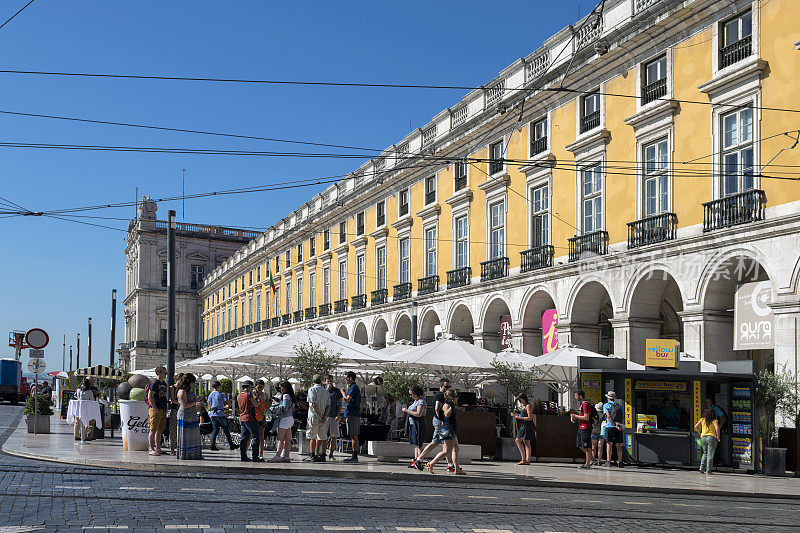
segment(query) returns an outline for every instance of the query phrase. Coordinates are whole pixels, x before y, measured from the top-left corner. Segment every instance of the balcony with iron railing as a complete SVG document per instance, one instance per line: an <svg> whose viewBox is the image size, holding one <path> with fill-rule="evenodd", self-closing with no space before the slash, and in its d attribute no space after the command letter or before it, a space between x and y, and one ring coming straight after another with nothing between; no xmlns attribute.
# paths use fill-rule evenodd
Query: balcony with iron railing
<svg viewBox="0 0 800 533"><path fill-rule="evenodd" d="M341 299L334 302L334 309L335 313L343 313L347 311L348 305L348 301L345 297L345 299Z"/></svg>
<svg viewBox="0 0 800 533"><path fill-rule="evenodd" d="M384 288L371 291L371 305L374 306L384 304L387 302L388 296L388 291L386 288Z"/></svg>
<svg viewBox="0 0 800 533"><path fill-rule="evenodd" d="M704 213L703 231L709 231L762 220L765 219L766 195L763 190L754 189L708 202L703 203Z"/></svg>
<svg viewBox="0 0 800 533"><path fill-rule="evenodd" d="M499 257L497 258L486 261L480 263L481 269L481 282L502 278L508 276L509 268L509 257Z"/></svg>
<svg viewBox="0 0 800 533"><path fill-rule="evenodd" d="M628 233L628 248L630 249L675 239L676 235L677 221L677 215L673 213L663 213L655 215L649 216L637 221L627 223Z"/></svg>
<svg viewBox="0 0 800 533"><path fill-rule="evenodd" d="M292 318L291 313L286 313L282 315L281 320L281 324L283 325L287 325L291 324Z"/></svg>
<svg viewBox="0 0 800 533"><path fill-rule="evenodd" d="M521 272L528 272L542 268L553 266L554 250L554 246L550 245L544 245L520 252L521 258Z"/></svg>
<svg viewBox="0 0 800 533"><path fill-rule="evenodd" d="M237 336L240 336L245 334L245 330L244 326L237 328Z"/></svg>
<svg viewBox="0 0 800 533"><path fill-rule="evenodd" d="M403 300L411 297L412 289L412 282L403 282L393 286L393 301Z"/></svg>
<svg viewBox="0 0 800 533"><path fill-rule="evenodd" d="M748 57L752 54L752 35L748 35L738 41L720 49L719 54L719 59L720 69L734 64Z"/></svg>
<svg viewBox="0 0 800 533"><path fill-rule="evenodd" d="M303 311L302 310L298 310L293 312L293 320L295 323L303 321L304 317Z"/></svg>
<svg viewBox="0 0 800 533"><path fill-rule="evenodd" d="M260 332L262 328L262 323L260 322L255 322L252 326L253 333L254 332Z"/></svg>
<svg viewBox="0 0 800 533"><path fill-rule="evenodd" d="M502 172L504 168L504 159L500 158L501 159L491 159L489 162L489 174L494 175Z"/></svg>
<svg viewBox="0 0 800 533"><path fill-rule="evenodd" d="M399 207L399 216L403 216L408 215L409 211L409 205L410 204L406 203L404 204L400 204Z"/></svg>
<svg viewBox="0 0 800 533"><path fill-rule="evenodd" d="M435 189L430 191L426 191L425 196L425 205L429 205L435 203L436 199L436 193Z"/></svg>
<svg viewBox="0 0 800 533"><path fill-rule="evenodd" d="M644 105L664 97L667 95L667 78L662 78L642 87L642 104Z"/></svg>
<svg viewBox="0 0 800 533"><path fill-rule="evenodd" d="M600 126L600 110L598 110L581 117L580 122L580 129L581 133L587 132Z"/></svg>
<svg viewBox="0 0 800 533"><path fill-rule="evenodd" d="M432 275L422 278L418 278L418 295L422 295L431 294L438 291L439 283L439 275Z"/></svg>
<svg viewBox="0 0 800 533"><path fill-rule="evenodd" d="M305 319L315 319L317 315L317 308L313 306L311 307L306 307L304 311Z"/></svg>
<svg viewBox="0 0 800 533"><path fill-rule="evenodd" d="M249 325L246 325L244 329L245 329L244 333L247 334L249 334L253 332L253 325L251 324L247 324Z"/></svg>
<svg viewBox="0 0 800 533"><path fill-rule="evenodd" d="M446 272L447 276L447 288L451 289L469 285L471 280L471 267L467 266L465 267L457 268Z"/></svg>
<svg viewBox="0 0 800 533"><path fill-rule="evenodd" d="M351 310L362 309L366 308L367 304L367 294L354 295L356 296L351 297Z"/></svg>
<svg viewBox="0 0 800 533"><path fill-rule="evenodd" d="M322 317L329 316L331 313L331 303L324 303L319 306L319 316Z"/></svg>
<svg viewBox="0 0 800 533"><path fill-rule="evenodd" d="M605 255L608 251L608 232L603 230L596 231L573 237L568 239L569 245L569 261L572 262L593 255Z"/></svg>
<svg viewBox="0 0 800 533"><path fill-rule="evenodd" d="M467 187L467 176L464 174L455 177L454 182L454 191L458 191Z"/></svg>
<svg viewBox="0 0 800 533"><path fill-rule="evenodd" d="M537 139L532 140L530 146L530 155L536 155L545 152L547 149L547 136L544 136Z"/></svg>
<svg viewBox="0 0 800 533"><path fill-rule="evenodd" d="M271 327L274 328L279 327L281 324L281 317L277 316L276 317L272 317L271 322Z"/></svg>
<svg viewBox="0 0 800 533"><path fill-rule="evenodd" d="M261 322L261 328L262 330L266 330L270 328L271 327L271 323L270 319L266 319Z"/></svg>

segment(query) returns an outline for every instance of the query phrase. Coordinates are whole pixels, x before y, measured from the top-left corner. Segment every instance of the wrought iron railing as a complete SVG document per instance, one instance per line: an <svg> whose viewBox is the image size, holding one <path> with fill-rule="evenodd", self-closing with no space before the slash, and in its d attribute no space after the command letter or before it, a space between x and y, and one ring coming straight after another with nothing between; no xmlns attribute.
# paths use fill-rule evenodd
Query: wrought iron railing
<svg viewBox="0 0 800 533"><path fill-rule="evenodd" d="M277 316L276 317L272 317L271 322L271 326L272 328L279 327L281 324L281 317Z"/></svg>
<svg viewBox="0 0 800 533"><path fill-rule="evenodd" d="M527 272L543 268L553 266L554 250L554 246L550 245L541 246L520 252L521 258L521 272Z"/></svg>
<svg viewBox="0 0 800 533"><path fill-rule="evenodd" d="M461 176L456 176L454 180L454 191L458 191L467 187L467 176L465 175L459 175Z"/></svg>
<svg viewBox="0 0 800 533"><path fill-rule="evenodd" d="M298 322L303 321L304 317L303 311L302 310L298 310L293 312L293 320L294 322Z"/></svg>
<svg viewBox="0 0 800 533"><path fill-rule="evenodd" d="M569 245L569 262L580 260L585 255L603 255L607 253L608 249L608 232L603 230L596 231L573 237L568 239Z"/></svg>
<svg viewBox="0 0 800 533"><path fill-rule="evenodd" d="M492 175L502 172L504 167L504 159L491 159L489 163L489 174Z"/></svg>
<svg viewBox="0 0 800 533"><path fill-rule="evenodd" d="M404 204L400 204L399 209L399 216L404 216L408 214L409 212L409 205L410 204L406 203Z"/></svg>
<svg viewBox="0 0 800 533"><path fill-rule="evenodd" d="M347 307L348 301L345 297L345 299L341 299L334 302L334 309L335 313L343 313L347 311Z"/></svg>
<svg viewBox="0 0 800 533"><path fill-rule="evenodd" d="M253 332L253 328L252 324L249 324L245 326L245 330L244 333L247 334L251 333Z"/></svg>
<svg viewBox="0 0 800 533"><path fill-rule="evenodd" d="M627 223L628 231L628 247L629 249L674 239L676 236L677 220L677 215L673 213L661 213L663 214L653 215L637 221Z"/></svg>
<svg viewBox="0 0 800 533"><path fill-rule="evenodd" d="M531 155L535 155L547 151L547 136L544 136L537 139L531 141L530 148Z"/></svg>
<svg viewBox="0 0 800 533"><path fill-rule="evenodd" d="M749 35L736 42L722 48L719 51L720 56L719 60L720 64L720 68L724 68L744 59L748 57L752 54L752 36Z"/></svg>
<svg viewBox="0 0 800 533"><path fill-rule="evenodd" d="M356 295L351 298L351 310L360 309L366 308L367 304L367 297L365 293L360 295Z"/></svg>
<svg viewBox="0 0 800 533"><path fill-rule="evenodd" d="M581 133L589 131L600 126L600 111L598 110L581 117L580 126L581 124Z"/></svg>
<svg viewBox="0 0 800 533"><path fill-rule="evenodd" d="M372 306L383 304L387 302L388 294L388 290L385 288L379 289L371 291L371 296L370 300Z"/></svg>
<svg viewBox="0 0 800 533"><path fill-rule="evenodd" d="M439 275L433 275L418 279L418 295L424 295L433 293L438 291L439 283Z"/></svg>
<svg viewBox="0 0 800 533"><path fill-rule="evenodd" d="M508 276L509 264L509 257L500 257L486 261L480 263L481 269L481 282L497 279Z"/></svg>
<svg viewBox="0 0 800 533"><path fill-rule="evenodd" d="M450 289L465 286L470 284L471 276L471 267L467 266L447 271L447 288Z"/></svg>
<svg viewBox="0 0 800 533"><path fill-rule="evenodd" d="M319 315L320 317L329 316L331 313L331 304L329 303L324 303L319 306Z"/></svg>
<svg viewBox="0 0 800 533"><path fill-rule="evenodd" d="M642 104L646 104L666 96L667 92L667 78L663 78L642 87Z"/></svg>
<svg viewBox="0 0 800 533"><path fill-rule="evenodd" d="M255 322L252 326L253 333L254 332L260 332L262 328L262 323L260 322Z"/></svg>
<svg viewBox="0 0 800 533"><path fill-rule="evenodd" d="M262 330L266 330L270 328L271 326L271 322L269 318L264 320L261 323L261 328Z"/></svg>
<svg viewBox="0 0 800 533"><path fill-rule="evenodd" d="M317 308L313 306L311 307L306 307L304 311L305 319L312 319L316 318L317 314Z"/></svg>
<svg viewBox="0 0 800 533"><path fill-rule="evenodd" d="M704 208L704 216L703 231L707 231L763 220L765 216L766 195L763 190L754 189L701 204Z"/></svg>
<svg viewBox="0 0 800 533"><path fill-rule="evenodd" d="M244 334L245 333L245 329L244 326L242 326L237 329L237 336L240 336Z"/></svg>
<svg viewBox="0 0 800 533"><path fill-rule="evenodd" d="M412 282L404 282L393 286L393 301L396 301L410 298L412 291Z"/></svg>
<svg viewBox="0 0 800 533"><path fill-rule="evenodd" d="M435 190L433 191L426 191L425 196L425 205L429 205L435 203L436 198L436 194Z"/></svg>
<svg viewBox="0 0 800 533"><path fill-rule="evenodd" d="M291 313L286 313L282 315L281 320L281 324L283 325L287 325L291 324Z"/></svg>

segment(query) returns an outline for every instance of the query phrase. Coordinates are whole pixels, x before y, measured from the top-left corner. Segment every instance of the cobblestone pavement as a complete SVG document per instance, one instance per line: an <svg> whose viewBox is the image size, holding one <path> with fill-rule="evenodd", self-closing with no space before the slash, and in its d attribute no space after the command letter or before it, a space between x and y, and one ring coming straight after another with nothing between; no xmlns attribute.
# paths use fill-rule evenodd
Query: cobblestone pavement
<svg viewBox="0 0 800 533"><path fill-rule="evenodd" d="M0 533L35 531L131 531L254 532L267 531L503 532L642 531L690 531L723 527L729 531L797 531L798 501L617 492L598 490L483 486L476 484L449 485L446 480L404 483L294 476L284 479L274 475L241 475L197 472L193 474L142 472L60 465L0 455ZM20 419L21 408L0 405L0 445Z"/></svg>

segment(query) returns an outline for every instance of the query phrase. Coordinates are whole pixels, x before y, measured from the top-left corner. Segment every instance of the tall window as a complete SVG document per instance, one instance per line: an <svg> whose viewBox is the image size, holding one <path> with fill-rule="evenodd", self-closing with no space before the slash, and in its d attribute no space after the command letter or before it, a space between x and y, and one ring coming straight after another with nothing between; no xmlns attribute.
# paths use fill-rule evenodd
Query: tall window
<svg viewBox="0 0 800 533"><path fill-rule="evenodd" d="M356 232L357 236L363 235L365 231L365 214L363 211L356 214L356 226L357 224Z"/></svg>
<svg viewBox="0 0 800 533"><path fill-rule="evenodd" d="M339 299L341 300L347 298L347 265L346 261L340 261L338 267L339 265Z"/></svg>
<svg viewBox="0 0 800 533"><path fill-rule="evenodd" d="M410 281L410 240L406 237L399 240L400 278L400 283L406 283Z"/></svg>
<svg viewBox="0 0 800 533"><path fill-rule="evenodd" d="M249 274L249 286L252 286L253 284L253 271L250 271Z"/></svg>
<svg viewBox="0 0 800 533"><path fill-rule="evenodd" d="M264 291L265 316L265 319L270 317L270 299L269 290L271 289L265 288Z"/></svg>
<svg viewBox="0 0 800 533"><path fill-rule="evenodd" d="M425 231L425 266L426 276L434 276L437 272L437 232L436 228L430 228Z"/></svg>
<svg viewBox="0 0 800 533"><path fill-rule="evenodd" d="M302 243L297 245L297 262L298 264L302 263L303 259L303 247Z"/></svg>
<svg viewBox="0 0 800 533"><path fill-rule="evenodd" d="M162 287L167 287L168 279L168 273L167 262L162 262L162 270L161 283Z"/></svg>
<svg viewBox="0 0 800 533"><path fill-rule="evenodd" d="M235 322L239 317L239 310L238 299L234 305L233 316L234 325L233 323L234 328L238 327L237 326Z"/></svg>
<svg viewBox="0 0 800 533"><path fill-rule="evenodd" d="M467 187L468 179L468 172L469 164L465 161L461 161L454 164L454 191L458 191Z"/></svg>
<svg viewBox="0 0 800 533"><path fill-rule="evenodd" d="M327 229L323 231L323 250L326 251L330 249L330 229Z"/></svg>
<svg viewBox="0 0 800 533"><path fill-rule="evenodd" d="M221 314L221 319L222 327L225 328L227 323L227 327L226 331L230 329L230 320L228 315L228 320L226 324L226 313L224 308L223 307Z"/></svg>
<svg viewBox="0 0 800 533"><path fill-rule="evenodd" d="M275 316L280 316L281 312L280 287L276 286L274 295L275 303Z"/></svg>
<svg viewBox="0 0 800 533"><path fill-rule="evenodd" d="M262 266L258 266L256 270L256 281L260 283L261 279Z"/></svg>
<svg viewBox="0 0 800 533"><path fill-rule="evenodd" d="M247 324L252 324L253 320L253 296L251 293L248 298L248 307Z"/></svg>
<svg viewBox="0 0 800 533"><path fill-rule="evenodd" d="M376 226L379 227L384 226L386 221L385 212L385 201L381 201L376 204Z"/></svg>
<svg viewBox="0 0 800 533"><path fill-rule="evenodd" d="M722 185L723 195L728 196L749 190L754 187L753 169L754 160L753 143L753 108L744 108L722 116L722 177L723 181Z"/></svg>
<svg viewBox="0 0 800 533"><path fill-rule="evenodd" d="M531 248L537 248L549 244L549 219L548 215L549 209L549 187L547 184L531 189Z"/></svg>
<svg viewBox="0 0 800 533"><path fill-rule="evenodd" d="M595 90L585 95L581 99L581 114L580 129L581 133L589 131L600 126L600 98L599 89L595 89Z"/></svg>
<svg viewBox="0 0 800 533"><path fill-rule="evenodd" d="M602 229L602 182L601 167L600 164L584 168L581 170L582 192L582 201L583 233L589 233Z"/></svg>
<svg viewBox="0 0 800 533"><path fill-rule="evenodd" d="M386 248L383 246L376 248L377 280L377 289L382 289L386 288Z"/></svg>
<svg viewBox="0 0 800 533"><path fill-rule="evenodd" d="M280 272L280 265L281 267L280 261L280 257L279 255L275 257L275 268L276 272Z"/></svg>
<svg viewBox="0 0 800 533"><path fill-rule="evenodd" d="M330 304L330 268L326 266L323 270L323 304Z"/></svg>
<svg viewBox="0 0 800 533"><path fill-rule="evenodd" d="M530 154L535 155L543 152L547 150L547 119L546 117L534 122L531 126L530 135L531 135L530 142Z"/></svg>
<svg viewBox="0 0 800 533"><path fill-rule="evenodd" d="M504 167L504 143L502 139L490 145L489 152L489 156L490 160L489 165L489 174L492 175L502 172Z"/></svg>
<svg viewBox="0 0 800 533"><path fill-rule="evenodd" d="M361 295L365 294L365 254L359 254L356 258L356 294Z"/></svg>
<svg viewBox="0 0 800 533"><path fill-rule="evenodd" d="M668 178L667 174L668 142L665 138L643 146L643 170L644 216L650 216L668 212Z"/></svg>
<svg viewBox="0 0 800 533"><path fill-rule="evenodd" d="M309 272L309 306L312 307L316 306L316 272Z"/></svg>
<svg viewBox="0 0 800 533"><path fill-rule="evenodd" d="M296 306L296 310L303 310L303 281L302 277L298 277L296 285L297 297Z"/></svg>
<svg viewBox="0 0 800 533"><path fill-rule="evenodd" d="M644 68L644 74L642 92L642 103L645 104L664 97L667 92L667 63L666 56L662 56L647 63Z"/></svg>
<svg viewBox="0 0 800 533"><path fill-rule="evenodd" d="M256 314L255 321L256 323L260 323L262 321L261 316L261 291L259 290L256 294L256 305L255 310Z"/></svg>
<svg viewBox="0 0 800 533"><path fill-rule="evenodd" d="M311 258L315 257L316 253L316 236L314 236L309 239L309 258Z"/></svg>
<svg viewBox="0 0 800 533"><path fill-rule="evenodd" d="M505 210L504 201L494 203L490 207L490 259L495 259L505 256Z"/></svg>
<svg viewBox="0 0 800 533"><path fill-rule="evenodd" d="M287 269L290 268L291 264L291 254L290 250L287 250L285 254L285 266Z"/></svg>
<svg viewBox="0 0 800 533"><path fill-rule="evenodd" d="M752 12L749 10L724 23L722 27L722 39L720 53L720 69L733 64L749 56L752 51Z"/></svg>
<svg viewBox="0 0 800 533"><path fill-rule="evenodd" d="M339 224L339 243L340 245L346 243L347 239L347 223L348 222L344 221Z"/></svg>
<svg viewBox="0 0 800 533"><path fill-rule="evenodd" d="M291 298L291 280L290 278L286 280L285 301L285 313L289 313L292 311Z"/></svg>
<svg viewBox="0 0 800 533"><path fill-rule="evenodd" d="M409 212L409 193L408 189L404 189L399 192L399 216L406 216Z"/></svg>
<svg viewBox="0 0 800 533"><path fill-rule="evenodd" d="M429 177L425 179L425 206L436 202L436 175Z"/></svg>
<svg viewBox="0 0 800 533"><path fill-rule="evenodd" d="M191 288L195 289L199 287L203 277L204 277L204 265L191 265Z"/></svg>
<svg viewBox="0 0 800 533"><path fill-rule="evenodd" d="M456 255L455 268L462 268L468 266L468 251L469 246L468 223L468 217L466 215L455 218L455 223Z"/></svg>

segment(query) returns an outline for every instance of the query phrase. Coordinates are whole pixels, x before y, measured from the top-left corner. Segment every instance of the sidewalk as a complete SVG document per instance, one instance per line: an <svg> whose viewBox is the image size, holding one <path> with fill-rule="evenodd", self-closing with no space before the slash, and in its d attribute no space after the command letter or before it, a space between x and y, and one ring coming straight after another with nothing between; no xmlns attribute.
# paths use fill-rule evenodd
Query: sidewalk
<svg viewBox="0 0 800 533"><path fill-rule="evenodd" d="M293 452L293 463L240 463L239 452L204 450L204 461L180 461L169 455L155 457L143 452L123 451L120 437L92 441L82 444L74 440L71 426L53 416L51 420L51 433L46 435L27 435L24 418L1 449L8 454L46 461L129 470L168 472L262 473L301 476L315 475L342 478L381 479L401 481L419 481L430 478L432 474L409 469L406 463L379 463L373 458L362 456L358 465L343 464L339 461L320 463L301 462ZM706 476L692 470L649 468L629 466L623 469L598 467L587 470L578 470L577 465L544 463L518 467L514 462L480 461L464 466L467 476L452 476L439 469L435 477L447 482L566 488L579 488L700 495L800 499L800 478L776 478L743 474L720 474Z"/></svg>

